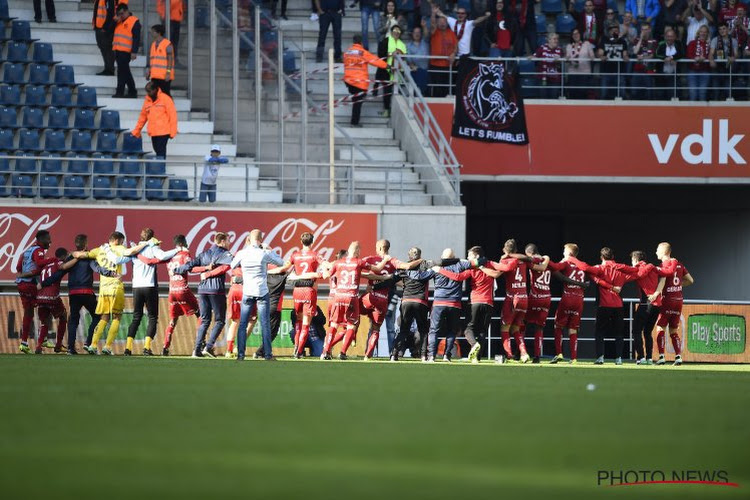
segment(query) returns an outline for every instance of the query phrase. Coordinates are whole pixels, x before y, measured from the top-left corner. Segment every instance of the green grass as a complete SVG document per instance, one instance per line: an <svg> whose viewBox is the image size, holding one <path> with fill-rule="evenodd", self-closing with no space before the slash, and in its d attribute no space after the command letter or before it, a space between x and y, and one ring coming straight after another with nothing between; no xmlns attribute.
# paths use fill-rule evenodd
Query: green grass
<svg viewBox="0 0 750 500"><path fill-rule="evenodd" d="M345 498L354 500L400 498L642 498L746 498L750 482L750 419L750 370L740 366L627 367L454 365L409 363L290 361L275 362L106 357L24 356L0 356L2 416L0 431L0 481L4 498L280 498ZM741 488L683 485L597 487L597 470L641 470L724 470Z"/></svg>

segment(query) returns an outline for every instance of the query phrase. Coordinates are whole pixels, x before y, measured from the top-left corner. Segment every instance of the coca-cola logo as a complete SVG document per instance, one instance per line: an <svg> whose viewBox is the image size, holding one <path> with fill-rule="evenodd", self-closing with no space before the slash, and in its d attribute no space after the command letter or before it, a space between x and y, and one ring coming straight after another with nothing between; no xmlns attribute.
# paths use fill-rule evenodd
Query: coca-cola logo
<svg viewBox="0 0 750 500"><path fill-rule="evenodd" d="M60 219L59 215L55 218L46 214L35 220L21 213L0 213L0 242L3 242L0 248L0 271L7 270L14 272L25 251L34 244L36 233L41 230L50 230ZM14 221L16 221L25 227L24 232L20 239L16 241L8 241L10 231L13 229Z"/></svg>

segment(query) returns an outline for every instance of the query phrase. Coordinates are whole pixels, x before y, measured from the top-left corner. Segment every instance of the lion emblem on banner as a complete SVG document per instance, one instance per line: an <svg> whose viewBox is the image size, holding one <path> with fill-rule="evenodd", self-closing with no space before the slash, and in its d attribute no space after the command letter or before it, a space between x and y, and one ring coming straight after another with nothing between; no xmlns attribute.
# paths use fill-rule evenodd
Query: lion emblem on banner
<svg viewBox="0 0 750 500"><path fill-rule="evenodd" d="M490 123L494 122L504 124L511 120L519 112L516 103L507 99L504 91L505 73L503 65L495 63L485 64L480 63L476 74L468 85L468 102L480 120Z"/></svg>

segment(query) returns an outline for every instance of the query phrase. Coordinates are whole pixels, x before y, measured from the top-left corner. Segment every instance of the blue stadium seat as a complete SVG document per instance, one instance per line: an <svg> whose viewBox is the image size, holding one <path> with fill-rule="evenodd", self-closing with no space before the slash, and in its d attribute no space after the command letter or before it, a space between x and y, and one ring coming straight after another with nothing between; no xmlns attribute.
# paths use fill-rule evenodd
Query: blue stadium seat
<svg viewBox="0 0 750 500"><path fill-rule="evenodd" d="M35 63L42 64L46 64L50 65L60 62L53 59L53 48L51 44L38 42L33 45L33 56L32 58Z"/></svg>
<svg viewBox="0 0 750 500"><path fill-rule="evenodd" d="M151 200L162 201L166 200L166 196L164 193L163 187L164 179L156 177L147 177L145 185L145 196L147 200Z"/></svg>
<svg viewBox="0 0 750 500"><path fill-rule="evenodd" d="M92 194L95 199L113 199L115 196L112 190L112 178L108 176L94 176L92 182Z"/></svg>
<svg viewBox="0 0 750 500"><path fill-rule="evenodd" d="M11 194L15 196L32 198L35 197L33 184L34 182L32 175L20 174L14 174L12 177L12 183Z"/></svg>
<svg viewBox="0 0 750 500"><path fill-rule="evenodd" d="M143 175L143 164L138 161L140 157L131 155L120 159L123 160L127 159L131 161L119 161L119 175L133 175L138 176Z"/></svg>
<svg viewBox="0 0 750 500"><path fill-rule="evenodd" d="M58 155L51 155L41 161L40 171L43 173L55 174L59 174L63 172L62 162L62 158Z"/></svg>
<svg viewBox="0 0 750 500"><path fill-rule="evenodd" d="M63 183L64 187L64 197L72 199L83 199L87 198L86 191L86 181L82 176L76 175L69 175L64 177Z"/></svg>
<svg viewBox="0 0 750 500"><path fill-rule="evenodd" d="M73 67L68 65L59 65L55 67L55 72L54 83L59 86L69 86L74 87L78 85L75 82L75 78L74 71Z"/></svg>
<svg viewBox="0 0 750 500"><path fill-rule="evenodd" d="M61 198L60 181L59 176L53 175L42 175L40 178L40 196L43 198Z"/></svg>
<svg viewBox="0 0 750 500"><path fill-rule="evenodd" d="M9 17L9 11L8 0L0 0L0 21L4 22L8 22L13 20L17 18Z"/></svg>
<svg viewBox="0 0 750 500"><path fill-rule="evenodd" d="M15 63L26 63L31 62L28 56L28 45L23 42L11 42L8 46L6 60L7 61Z"/></svg>
<svg viewBox="0 0 750 500"><path fill-rule="evenodd" d="M131 133L127 133L123 135L122 153L128 154L129 153L139 154L143 153L142 144L142 137L134 137Z"/></svg>
<svg viewBox="0 0 750 500"><path fill-rule="evenodd" d="M41 151L39 131L36 129L21 129L19 133L19 144L18 149L28 151ZM24 123L28 115L24 112ZM35 108L25 108L25 110L35 110ZM41 118L43 118L42 114Z"/></svg>
<svg viewBox="0 0 750 500"><path fill-rule="evenodd" d="M541 5L541 12L549 14L555 14L563 12L563 6L561 0L542 0Z"/></svg>
<svg viewBox="0 0 750 500"><path fill-rule="evenodd" d="M95 121L95 111L88 109L76 109L74 116L74 123L73 128L83 130L96 130Z"/></svg>
<svg viewBox="0 0 750 500"><path fill-rule="evenodd" d="M49 66L40 64L30 64L29 67L29 76L28 83L35 85L48 85L50 82L50 75Z"/></svg>
<svg viewBox="0 0 750 500"><path fill-rule="evenodd" d="M99 132L97 138L96 151L106 153L114 153L118 152L117 145L117 134L113 132Z"/></svg>
<svg viewBox="0 0 750 500"><path fill-rule="evenodd" d="M6 85L4 84L0 86L0 104L5 105L9 105L16 106L21 100L21 91L19 85Z"/></svg>
<svg viewBox="0 0 750 500"><path fill-rule="evenodd" d="M0 174L0 197L6 197L10 196L10 189L8 185L8 180L10 176L6 174Z"/></svg>
<svg viewBox="0 0 750 500"><path fill-rule="evenodd" d="M567 13L559 14L556 19L556 32L559 34L570 34L577 24L573 16Z"/></svg>
<svg viewBox="0 0 750 500"><path fill-rule="evenodd" d="M61 131L51 130L45 130L45 143L44 150L50 152L65 152L66 150L65 132Z"/></svg>
<svg viewBox="0 0 750 500"><path fill-rule="evenodd" d="M189 201L192 199L188 193L188 189L187 180L179 178L169 179L168 188L168 199L171 201Z"/></svg>
<svg viewBox="0 0 750 500"><path fill-rule="evenodd" d="M92 152L92 136L90 131L80 130L74 130L71 135L71 143L70 150L76 152Z"/></svg>
<svg viewBox="0 0 750 500"><path fill-rule="evenodd" d="M10 160L7 158L0 158L0 172L10 172Z"/></svg>
<svg viewBox="0 0 750 500"><path fill-rule="evenodd" d="M63 179L63 195L68 198L79 200L85 198L89 198L86 195L86 180L79 175L66 175Z"/></svg>
<svg viewBox="0 0 750 500"><path fill-rule="evenodd" d="M3 83L8 84L25 84L25 68L23 64L17 63L6 63L4 66Z"/></svg>
<svg viewBox="0 0 750 500"><path fill-rule="evenodd" d="M41 108L29 107L28 106L23 108L22 115L22 127L30 129L39 129L43 128L43 124L44 114ZM25 149L27 148L21 147L19 149Z"/></svg>
<svg viewBox="0 0 750 500"><path fill-rule="evenodd" d="M48 110L48 115L47 128L52 129L61 129L66 130L70 129L69 124L69 114L67 108L63 108L49 107Z"/></svg>
<svg viewBox="0 0 750 500"><path fill-rule="evenodd" d="M115 162L111 161L112 157L111 155L94 154L93 158L97 159L101 159L105 161L92 161L93 169L93 173L103 175L114 175L115 172L114 163Z"/></svg>
<svg viewBox="0 0 750 500"><path fill-rule="evenodd" d="M37 160L29 157L36 156L37 153L16 153L17 158L14 161L14 171L21 173L37 173Z"/></svg>
<svg viewBox="0 0 750 500"><path fill-rule="evenodd" d="M61 86L53 86L50 91L51 97L51 105L58 107L73 107L72 96L72 92L69 87Z"/></svg>
<svg viewBox="0 0 750 500"><path fill-rule="evenodd" d="M120 118L119 111L113 110L105 110L107 109L101 111L100 116L100 125L99 129L103 131L111 131L120 132L124 130L120 125Z"/></svg>
<svg viewBox="0 0 750 500"><path fill-rule="evenodd" d="M12 129L19 128L18 121L18 115L15 107L2 106L0 109L0 128L8 129Z"/></svg>
<svg viewBox="0 0 750 500"><path fill-rule="evenodd" d="M543 14L536 14L535 19L537 27L537 33L539 34L543 34L547 33L547 27L546 16Z"/></svg>
<svg viewBox="0 0 750 500"><path fill-rule="evenodd" d="M10 129L0 128L0 151L10 151L14 149L14 132Z"/></svg>
<svg viewBox="0 0 750 500"><path fill-rule="evenodd" d="M77 89L76 107L85 108L98 109L96 88L92 87L86 87L82 86Z"/></svg>
<svg viewBox="0 0 750 500"><path fill-rule="evenodd" d="M27 21L17 20L12 22L11 29L11 40L19 42L34 42L38 40L31 38L30 27L30 23Z"/></svg>
<svg viewBox="0 0 750 500"><path fill-rule="evenodd" d="M137 187L138 185L138 180L136 177L122 176L118 176L116 179L117 197L126 200L136 200L140 198Z"/></svg>
<svg viewBox="0 0 750 500"><path fill-rule="evenodd" d="M163 160L156 162L150 162L145 164L145 171L146 175L153 176L166 176L166 164L163 157L148 158L154 160Z"/></svg>
<svg viewBox="0 0 750 500"><path fill-rule="evenodd" d="M77 155L73 153L68 153L67 172L71 174L87 174L91 173L90 166L89 157L81 154Z"/></svg>
<svg viewBox="0 0 750 500"><path fill-rule="evenodd" d="M47 92L45 87L40 85L28 85L25 87L25 91L24 104L27 106L35 106L42 107L46 106L46 96Z"/></svg>

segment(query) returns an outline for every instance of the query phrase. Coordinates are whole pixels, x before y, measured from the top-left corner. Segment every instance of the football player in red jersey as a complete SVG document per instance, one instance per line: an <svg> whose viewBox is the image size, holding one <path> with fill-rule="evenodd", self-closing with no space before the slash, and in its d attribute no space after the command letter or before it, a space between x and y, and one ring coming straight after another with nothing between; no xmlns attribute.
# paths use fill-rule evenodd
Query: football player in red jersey
<svg viewBox="0 0 750 500"><path fill-rule="evenodd" d="M370 327L368 333L368 342L364 360L368 360L372 357L378 342L381 325L386 318L392 291L395 285L395 280L386 280L377 282L369 279L366 291L360 298L360 315L367 315L370 321ZM389 256L390 242L386 238L376 241L376 254L362 259L375 268L383 261L387 261L378 274L385 275L392 275L398 270L410 270L416 268L422 263L422 259L413 260L406 263Z"/></svg>
<svg viewBox="0 0 750 500"><path fill-rule="evenodd" d="M225 357L232 358L236 356L234 346L241 313L242 295L243 280L242 273L242 269L239 267L233 269L230 274L230 288L227 297L227 324L228 324L226 336L227 347ZM257 319L256 315L251 313L248 329L251 332Z"/></svg>
<svg viewBox="0 0 750 500"><path fill-rule="evenodd" d="M556 354L550 364L555 364L564 359L562 352L562 345L563 329L567 330L570 341L570 363L577 363L577 341L584 301L584 290L580 286L564 283L563 293L555 315L555 325L554 338ZM570 258L578 256L579 248L575 243L566 243L563 248L563 260L558 264L561 264L559 272L571 280L579 282L585 281L586 273L578 267Z"/></svg>
<svg viewBox="0 0 750 500"><path fill-rule="evenodd" d="M58 353L67 351L63 346L63 340L67 327L67 312L60 297L60 284L63 276L79 261L75 258L65 262L69 255L68 251L64 248L58 248L55 253L55 260L47 264L42 268L40 278L42 287L37 294L36 300L40 325L39 336L35 351L36 354L41 354L48 333L49 317L55 318L58 322L54 352Z"/></svg>
<svg viewBox="0 0 750 500"><path fill-rule="evenodd" d="M162 353L163 356L168 356L171 344L173 332L179 317L184 316L196 315L199 307L196 297L190 289L187 278L188 273L179 274L174 271L191 260L185 235L179 234L173 237L174 245L178 251L170 260L167 265L169 280L169 293L168 297L169 309L169 322L165 332L165 338Z"/></svg>
<svg viewBox="0 0 750 500"><path fill-rule="evenodd" d="M664 344L665 332L668 327L669 333L676 356L673 365L678 366L682 364L681 350L681 340L679 336L679 331L683 299L683 287L694 284L694 279L682 263L671 257L671 245L665 241L658 245L656 252L657 258L662 262L662 266L655 269L658 275L666 278L663 288L662 304L657 322L657 346L659 350L659 358L656 364L661 365L665 364L664 353ZM655 300L662 291L658 290L651 295L650 300Z"/></svg>
<svg viewBox="0 0 750 500"><path fill-rule="evenodd" d="M646 256L644 251L636 250L631 253L631 261L633 266L639 269L639 274L637 278L637 284L640 290L640 300L633 319L634 341L634 348L637 360L635 364L640 365L653 364L652 356L653 352L653 340L652 333L659 315L662 298L659 294L652 302L649 297L658 289L663 289L665 278L659 276L654 267L645 261Z"/></svg>
<svg viewBox="0 0 750 500"><path fill-rule="evenodd" d="M303 350L308 338L311 321L317 310L317 280L319 276L318 269L321 259L311 247L314 242L314 235L306 231L301 236L302 249L293 253L287 265L294 268L294 273L292 277L294 284L293 296L294 302L294 310L296 318L295 333L295 358L301 359Z"/></svg>
<svg viewBox="0 0 750 500"><path fill-rule="evenodd" d="M41 230L36 232L34 244L24 251L16 267L17 276L16 281L18 292L21 298L23 313L22 328L20 350L27 354L31 352L28 346L28 340L34 315L35 301L37 294L37 280L36 275L47 265L58 260L53 256L45 256L46 251L50 246L52 241L49 231Z"/></svg>

